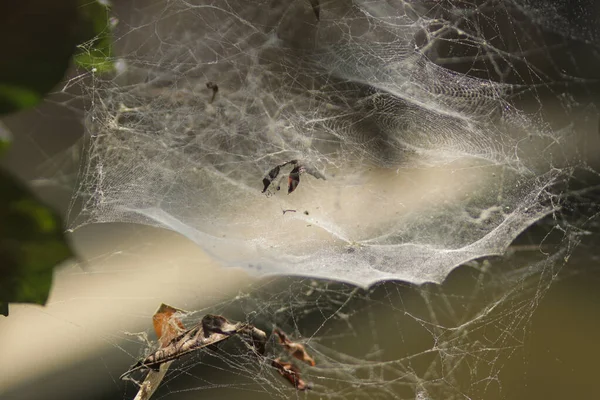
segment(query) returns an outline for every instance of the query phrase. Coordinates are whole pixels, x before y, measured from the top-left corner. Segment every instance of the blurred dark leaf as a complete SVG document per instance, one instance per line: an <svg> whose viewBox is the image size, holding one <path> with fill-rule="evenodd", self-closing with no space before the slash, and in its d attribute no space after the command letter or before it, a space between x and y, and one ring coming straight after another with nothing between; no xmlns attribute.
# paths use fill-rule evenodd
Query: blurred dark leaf
<svg viewBox="0 0 600 400"><path fill-rule="evenodd" d="M112 60L112 48L111 19L109 15L109 7L96 0L79 0L80 5L79 10L79 14L81 18L79 38L77 49L74 59L76 65L90 70L95 68L97 72L108 72L114 69L114 64Z"/></svg>
<svg viewBox="0 0 600 400"><path fill-rule="evenodd" d="M107 7L94 0L20 0L18 1L5 1L0 4L0 47L2 52L0 66L0 114L7 113L34 106L62 80L78 47L82 43L76 56L78 65L104 71L108 69L107 58L111 52L111 42Z"/></svg>
<svg viewBox="0 0 600 400"><path fill-rule="evenodd" d="M78 19L77 0L48 1L44 0L22 0L18 1L4 1L0 7L0 40L2 52L0 67L0 113L6 113L33 106L63 78L77 43L77 25Z"/></svg>
<svg viewBox="0 0 600 400"><path fill-rule="evenodd" d="M60 217L53 211L42 203L22 184L5 172L0 170L0 313L7 314L8 310L7 303L12 302L34 303L43 305L47 301L53 277L53 270L56 265L72 256L72 252L66 241Z"/></svg>

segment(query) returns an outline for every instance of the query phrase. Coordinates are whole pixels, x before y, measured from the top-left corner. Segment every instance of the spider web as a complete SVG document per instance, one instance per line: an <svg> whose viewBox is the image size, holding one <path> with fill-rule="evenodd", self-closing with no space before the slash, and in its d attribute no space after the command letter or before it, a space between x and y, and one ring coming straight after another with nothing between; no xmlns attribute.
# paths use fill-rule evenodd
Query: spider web
<svg viewBox="0 0 600 400"><path fill-rule="evenodd" d="M526 257L514 255L506 259L472 263L461 275L440 285L415 286L396 282L381 283L368 290L340 283L302 278L284 278L259 283L230 300L185 314L183 320L188 327L197 324L206 313L216 313L252 323L268 332L277 325L304 346L317 363L315 367L300 366L303 379L310 383L315 397L338 399L354 398L407 399L501 398L503 368L513 356L522 350L531 316L559 268L553 267L557 260ZM267 363L261 362L239 342L232 341L216 350L204 350L179 360L172 366L155 397L185 399L216 395L250 399L304 397L288 385ZM286 357L270 336L266 351L270 357ZM143 358L156 348L142 345L138 353L130 353L132 361ZM123 393L123 398L133 398L134 387ZM514 267L526 262L527 266Z"/></svg>
<svg viewBox="0 0 600 400"><path fill-rule="evenodd" d="M590 184L597 179L590 126L597 130L597 112L593 99L598 80L598 33L592 1L569 6L556 2L518 1L320 1L318 20L310 1L134 1L114 8L119 21L115 31L116 74L110 78L93 74L83 88L89 99L86 122L89 135L75 200L82 204L81 213L72 211L71 228L97 222L135 222L171 229L191 239L223 265L246 268L260 275L300 276L249 292L210 312L231 313L265 327L276 323L301 338L320 363L308 376L320 396L330 398L479 398L501 391L501 367L520 345L529 319L541 297L584 234L597 210L588 196ZM237 350L188 359L168 375L165 394L185 398L187 389L175 387L182 376L201 377L200 366L233 371L239 380L227 387L287 398L290 389L275 379L277 373ZM261 180L274 166L296 159L325 175L326 181L304 174L292 195L271 186L263 195ZM455 295L447 287L453 269L468 262L487 285L474 286L473 296ZM518 257L506 249L533 224L544 227L532 238L537 257ZM379 337L384 320L402 332L395 348ZM341 345L348 336L369 337L369 348L351 349ZM411 284L444 283L419 287L379 281L400 280ZM196 390L220 387L207 381L191 387ZM429 343L411 343L413 335L427 336ZM206 309L190 314L190 322L199 321ZM403 305L415 292L420 304ZM219 85L214 100L208 82Z"/></svg>

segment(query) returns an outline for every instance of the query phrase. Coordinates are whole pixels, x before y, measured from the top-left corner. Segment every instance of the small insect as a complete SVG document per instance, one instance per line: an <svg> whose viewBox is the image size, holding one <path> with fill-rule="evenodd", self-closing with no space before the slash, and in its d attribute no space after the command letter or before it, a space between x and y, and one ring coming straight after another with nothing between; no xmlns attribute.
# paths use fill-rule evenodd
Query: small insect
<svg viewBox="0 0 600 400"><path fill-rule="evenodd" d="M210 81L206 83L206 87L209 89L211 89L213 93L210 102L211 105L215 99L216 96L219 89L218 85L215 83L211 81Z"/></svg>
<svg viewBox="0 0 600 400"><path fill-rule="evenodd" d="M282 168L288 165L292 165L294 166L288 176L288 194L291 194L298 186L300 182L300 177L303 173L307 173L318 179L326 180L325 176L315 169L302 164L297 160L292 160L279 165L278 165L271 169L263 179L263 188L262 193L265 193L269 187L279 175ZM278 183L275 188L280 191L280 184Z"/></svg>

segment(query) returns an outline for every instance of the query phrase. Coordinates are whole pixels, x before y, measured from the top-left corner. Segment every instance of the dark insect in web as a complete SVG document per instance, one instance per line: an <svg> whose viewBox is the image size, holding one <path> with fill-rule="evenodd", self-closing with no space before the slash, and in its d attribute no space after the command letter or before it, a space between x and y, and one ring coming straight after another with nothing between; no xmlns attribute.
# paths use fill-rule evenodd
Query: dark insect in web
<svg viewBox="0 0 600 400"><path fill-rule="evenodd" d="M324 175L314 168L302 164L297 160L292 160L278 165L271 169L263 179L263 188L262 193L265 193L277 178L280 173L282 168L288 165L292 165L294 166L288 176L288 194L291 194L297 188L300 183L300 176L305 173L307 173L318 179L326 180ZM281 178L275 186L276 190L280 190L280 183L283 178Z"/></svg>
<svg viewBox="0 0 600 400"><path fill-rule="evenodd" d="M213 103L218 92L219 88L217 84L211 81L210 81L206 83L206 86L207 88L212 90L212 96L210 101L211 105Z"/></svg>

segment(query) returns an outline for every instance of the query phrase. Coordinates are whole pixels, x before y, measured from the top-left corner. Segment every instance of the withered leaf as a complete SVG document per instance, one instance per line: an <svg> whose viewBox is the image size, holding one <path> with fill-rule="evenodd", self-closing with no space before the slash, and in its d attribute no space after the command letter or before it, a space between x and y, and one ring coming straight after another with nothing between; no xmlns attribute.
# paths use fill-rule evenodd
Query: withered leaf
<svg viewBox="0 0 600 400"><path fill-rule="evenodd" d="M222 316L209 314L204 316L201 322L190 329L184 331L184 325L175 315L179 310L168 305L162 304L153 317L154 330L159 338L160 348L137 363L120 378L122 379L135 371L143 369L150 369L134 400L148 400L156 390L164 377L171 363L175 360L193 351L215 345L235 335L240 336L254 352L258 360L264 360L269 359L265 356L267 337L263 331L249 324L240 322L231 322ZM294 386L298 390L303 391L311 388L309 384L302 380L300 370L292 363L286 362L277 358L271 361L271 365L277 369L278 373ZM316 365L313 359L309 356L303 345L291 341L281 329L275 328L274 332L278 337L281 344L292 356L312 366Z"/></svg>
<svg viewBox="0 0 600 400"><path fill-rule="evenodd" d="M296 343L290 340L284 332L280 328L275 328L274 332L278 337L280 343L284 348L287 352L295 358L306 363L311 366L315 366L316 364L314 360L307 352L305 348L302 344Z"/></svg>
<svg viewBox="0 0 600 400"><path fill-rule="evenodd" d="M297 187L298 186L300 182L300 178L301 168L300 166L295 166L292 170L289 175L288 182L288 194L292 193Z"/></svg>
<svg viewBox="0 0 600 400"><path fill-rule="evenodd" d="M302 391L310 389L310 385L306 384L301 377L300 371L294 364L282 361L278 357L272 361L271 365L276 368L280 375L287 379L297 390Z"/></svg>
<svg viewBox="0 0 600 400"><path fill-rule="evenodd" d="M162 304L155 313L153 317L153 326L161 348L166 346L185 329L184 325L179 318L174 315L181 310L175 308L165 304ZM151 370L144 379L134 400L148 400L154 393L162 381L171 363L172 362L166 362L159 367L158 371Z"/></svg>
<svg viewBox="0 0 600 400"><path fill-rule="evenodd" d="M281 166L276 166L268 172L268 174L263 178L263 182L264 188L263 187L262 193L264 193L268 188L273 180L276 179L279 174Z"/></svg>
<svg viewBox="0 0 600 400"><path fill-rule="evenodd" d="M121 376L122 378L140 369L147 369L158 370L161 364L172 361L192 352L220 343L234 334L240 334L245 336L245 339L251 341L260 355L264 354L266 339L266 334L260 330L248 324L242 323L233 323L221 316L209 314L203 317L201 323L175 337L165 346L159 349L134 365L131 369Z"/></svg>
<svg viewBox="0 0 600 400"><path fill-rule="evenodd" d="M161 347L164 347L179 334L186 329L180 319L174 317L174 314L182 311L163 303L154 314L153 319L153 326Z"/></svg>

